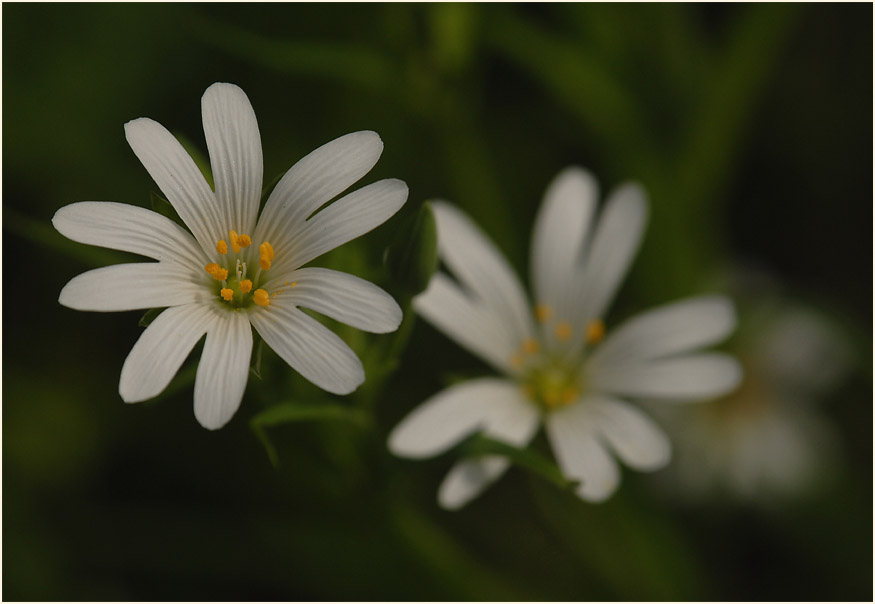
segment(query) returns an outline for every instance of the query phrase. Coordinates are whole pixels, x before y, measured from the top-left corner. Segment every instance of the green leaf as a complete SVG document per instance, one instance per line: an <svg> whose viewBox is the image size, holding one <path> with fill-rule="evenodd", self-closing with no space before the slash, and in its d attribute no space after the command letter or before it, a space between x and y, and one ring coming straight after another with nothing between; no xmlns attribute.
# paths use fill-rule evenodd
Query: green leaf
<svg viewBox="0 0 875 604"><path fill-rule="evenodd" d="M201 20L195 32L204 42L257 65L295 76L317 76L382 94L391 89L398 69L391 59L370 47L343 41L331 42L311 41L294 38L270 37L248 31L237 26L209 20Z"/></svg>
<svg viewBox="0 0 875 604"><path fill-rule="evenodd" d="M254 353L251 360L250 370L254 377L260 380L262 379L261 364L263 356L264 342L257 334L253 334L257 340L254 345Z"/></svg>
<svg viewBox="0 0 875 604"><path fill-rule="evenodd" d="M606 590L604 599L615 600L696 601L702 599L707 574L686 539L680 520L646 497L636 497L631 494L633 484L624 484L610 501L595 505L580 499L570 492L562 492L532 480L531 488L540 517L546 526L566 547L570 556L590 575L589 579Z"/></svg>
<svg viewBox="0 0 875 604"><path fill-rule="evenodd" d="M287 402L274 405L262 411L250 419L250 427L264 447L271 463L275 468L280 464L277 451L264 429L288 423L311 421L336 421L345 422L364 427L369 425L370 421L367 415L358 409L335 403L326 402L316 403L302 403Z"/></svg>
<svg viewBox="0 0 875 604"><path fill-rule="evenodd" d="M150 202L153 211L166 217L183 227L186 228L184 223L170 202L154 191L150 191Z"/></svg>
<svg viewBox="0 0 875 604"><path fill-rule="evenodd" d="M200 149L184 136L178 133L174 133L175 136L186 151L192 158L204 177L211 189L215 190L211 169L211 164Z"/></svg>
<svg viewBox="0 0 875 604"><path fill-rule="evenodd" d="M165 308L154 308L147 311L140 319L138 325L141 327L148 327L157 317Z"/></svg>
<svg viewBox="0 0 875 604"><path fill-rule="evenodd" d="M563 489L569 489L577 485L577 481L568 480L554 462L532 449L523 449L477 434L465 441L460 448L464 455L468 457L476 457L490 455L497 455L506 458L515 464L541 477Z"/></svg>
<svg viewBox="0 0 875 604"><path fill-rule="evenodd" d="M417 214L404 230L407 234L403 239L387 249L385 256L385 262L389 269L393 282L399 285L407 296L413 297L424 290L437 267L438 258L437 247L437 230L434 215L430 204L426 201Z"/></svg>

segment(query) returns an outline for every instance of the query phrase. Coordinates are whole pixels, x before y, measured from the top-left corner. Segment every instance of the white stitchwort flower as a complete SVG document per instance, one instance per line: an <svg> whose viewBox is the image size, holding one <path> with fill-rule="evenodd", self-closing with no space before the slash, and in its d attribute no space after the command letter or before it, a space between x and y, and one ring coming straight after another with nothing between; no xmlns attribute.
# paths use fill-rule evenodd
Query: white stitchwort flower
<svg viewBox="0 0 875 604"><path fill-rule="evenodd" d="M653 409L676 440L676 460L671 471L659 477L671 496L695 503L712 496L723 502L728 498L753 503L769 505L805 494L831 475L839 463L839 442L835 429L819 408L819 403L839 385L851 370L853 355L845 335L824 316L814 310L784 299L767 297L758 290L739 335L736 351L744 366L746 379L742 387L730 395L685 413L677 413L675 409Z"/></svg>
<svg viewBox="0 0 875 604"><path fill-rule="evenodd" d="M670 442L653 421L623 398L656 398L671 401L694 401L719 395L737 386L741 373L738 363L728 355L695 351L724 339L735 327L734 305L724 297L712 296L689 299L658 308L626 321L605 338L604 315L640 244L647 212L643 190L633 184L620 187L608 200L596 224L597 183L585 170L570 167L558 175L547 191L534 226L531 265L535 303L532 308L513 270L486 236L456 207L442 202L435 203L440 257L458 281L438 272L415 304L416 310L431 323L505 375L470 380L441 391L410 413L391 433L388 446L397 455L417 458L437 455L476 431L514 446L526 446L542 421L564 475L580 482L576 494L589 501L605 500L617 487L620 475L614 455L636 470L655 470L670 459ZM446 508L458 508L472 499L509 467L507 458L486 456L458 461L440 486L438 500Z"/></svg>
<svg viewBox="0 0 875 604"><path fill-rule="evenodd" d="M215 186L213 191L191 157L163 126L144 117L124 124L129 145L191 232L157 213L134 206L108 202L80 202L61 208L52 219L56 230L74 241L140 254L158 261L101 267L73 278L61 291L59 303L77 310L116 311L168 307L145 330L123 364L119 389L123 401L140 402L162 393L198 341L207 334L194 385L194 409L197 420L208 429L224 426L238 408L248 379L254 327L272 349L301 375L328 392L347 395L365 380L360 360L338 336L299 309L304 307L368 332L383 333L395 330L402 319L399 306L383 289L351 275L327 269L302 266L318 256L377 227L399 210L407 199L406 183L390 178L365 186L318 210L366 174L378 160L384 145L377 134L367 131L348 134L322 146L295 164L276 185L258 218L263 172L261 140L255 115L246 94L233 84L215 83L202 96L202 118Z"/></svg>

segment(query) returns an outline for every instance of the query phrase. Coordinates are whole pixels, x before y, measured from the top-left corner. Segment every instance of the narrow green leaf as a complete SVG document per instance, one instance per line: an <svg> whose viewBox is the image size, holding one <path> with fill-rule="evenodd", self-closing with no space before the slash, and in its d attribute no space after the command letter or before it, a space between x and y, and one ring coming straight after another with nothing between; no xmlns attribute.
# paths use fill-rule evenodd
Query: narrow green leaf
<svg viewBox="0 0 875 604"><path fill-rule="evenodd" d="M531 472L564 489L569 489L575 486L578 482L568 480L555 463L532 449L523 449L477 434L464 442L460 447L465 456L474 457L489 455L498 455L506 458L515 464Z"/></svg>
<svg viewBox="0 0 875 604"><path fill-rule="evenodd" d="M434 215L430 205L427 201L421 207L418 213L404 230L407 234L403 239L387 249L385 256L385 262L389 269L393 282L400 285L406 295L412 297L424 290L437 267L438 258L437 251L437 230Z"/></svg>
<svg viewBox="0 0 875 604"><path fill-rule="evenodd" d="M194 31L204 42L257 65L296 76L317 76L380 93L391 90L397 68L389 58L369 47L344 41L330 42L318 42L289 38L277 38L269 37L217 21L202 20Z"/></svg>
<svg viewBox="0 0 875 604"><path fill-rule="evenodd" d="M148 327L157 317L165 308L154 308L147 311L140 319L138 325L141 327Z"/></svg>
<svg viewBox="0 0 875 604"><path fill-rule="evenodd" d="M87 266L102 266L129 262L133 256L112 250L82 244L68 239L55 230L48 220L38 220L24 215L9 207L3 207L3 220L4 232L14 237L21 237L33 243L38 247L53 251L65 257L74 258Z"/></svg>
<svg viewBox="0 0 875 604"><path fill-rule="evenodd" d="M254 353L251 360L250 370L253 376L260 380L262 379L261 364L263 356L264 342L255 332L254 334L253 334L257 341L254 344Z"/></svg>
<svg viewBox="0 0 875 604"><path fill-rule="evenodd" d="M253 416L250 420L250 427L265 449L271 463L275 468L280 464L277 451L264 429L288 423L311 421L336 421L345 422L364 427L370 424L368 416L360 410L348 406L330 402L312 403L302 403L287 402L274 405Z"/></svg>
<svg viewBox="0 0 875 604"><path fill-rule="evenodd" d="M186 137L178 133L174 133L175 136L186 151L190 155L208 183L211 189L215 190L210 163L208 159L203 153L201 149L195 145Z"/></svg>
<svg viewBox="0 0 875 604"><path fill-rule="evenodd" d="M181 226L185 227L184 223L170 202L154 191L150 191L150 202L152 210L170 219Z"/></svg>

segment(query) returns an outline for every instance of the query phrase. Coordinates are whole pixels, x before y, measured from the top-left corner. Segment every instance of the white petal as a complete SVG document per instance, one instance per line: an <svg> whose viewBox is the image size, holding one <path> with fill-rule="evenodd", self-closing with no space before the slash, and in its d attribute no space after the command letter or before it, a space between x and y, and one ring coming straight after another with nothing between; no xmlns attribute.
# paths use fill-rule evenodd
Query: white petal
<svg viewBox="0 0 875 604"><path fill-rule="evenodd" d="M572 167L563 171L556 177L548 188L536 218L533 232L531 276L536 302L549 306L559 320L570 320L574 318L574 283L582 278L583 253L598 195L598 185L589 173L580 168Z"/></svg>
<svg viewBox="0 0 875 604"><path fill-rule="evenodd" d="M597 418L597 430L625 464L635 469L644 471L655 470L666 465L671 458L671 445L663 431L648 417L640 410L622 401L605 397L590 396L586 402L594 407L593 413Z"/></svg>
<svg viewBox="0 0 875 604"><path fill-rule="evenodd" d="M277 184L265 205L253 238L253 242L270 241L275 247L280 240L295 235L313 212L363 177L375 165L383 150L383 143L375 132L363 131L345 135L326 144L312 152L296 163Z"/></svg>
<svg viewBox="0 0 875 604"><path fill-rule="evenodd" d="M463 293L458 286L442 273L434 273L425 292L414 299L414 309L423 317L459 344L504 373L512 373L510 358L521 343L514 331L501 321L501 317Z"/></svg>
<svg viewBox="0 0 875 604"><path fill-rule="evenodd" d="M716 353L703 353L684 357L646 361L625 365L601 365L591 368L589 375L589 385L595 391L641 398L670 399L685 401L713 398L729 392L737 386L742 376L742 370L737 360L728 355Z"/></svg>
<svg viewBox="0 0 875 604"><path fill-rule="evenodd" d="M218 319L210 326L196 375L194 390L194 413L199 423L204 427L212 430L220 428L227 423L239 407L247 382L253 343L252 332L247 316L240 312L220 312Z"/></svg>
<svg viewBox="0 0 875 604"><path fill-rule="evenodd" d="M475 432L483 431L486 435L514 445L522 445L530 440L538 424L538 415L535 407L526 401L518 385L513 382L497 378L481 378L454 385L433 396L417 407L397 425L390 435L388 443L389 449L396 455L417 458L434 456L446 450Z"/></svg>
<svg viewBox="0 0 875 604"><path fill-rule="evenodd" d="M198 244L186 230L167 218L153 211L130 205L111 202L79 202L58 209L52 220L54 227L65 237L81 243L140 254L160 261L175 262L186 265L204 265L210 261Z"/></svg>
<svg viewBox="0 0 875 604"><path fill-rule="evenodd" d="M432 206L436 218L440 256L460 282L491 310L499 315L500 320L516 333L519 341L533 336L533 329L531 311L523 289L516 274L495 246L470 218L453 205L435 200Z"/></svg>
<svg viewBox="0 0 875 604"><path fill-rule="evenodd" d="M575 297L579 300L577 325L586 325L590 320L603 318L626 274L641 241L647 215L646 197L644 191L636 185L624 185L612 194L606 203L593 236L593 240L585 262L584 277L578 284L579 292Z"/></svg>
<svg viewBox="0 0 875 604"><path fill-rule="evenodd" d="M139 402L155 397L165 389L195 345L217 319L215 310L201 304L191 304L170 308L161 313L146 329L135 344L125 361L121 373L119 391L123 401L130 403Z"/></svg>
<svg viewBox="0 0 875 604"><path fill-rule="evenodd" d="M311 382L330 393L339 394L348 394L357 388L364 380L364 369L354 352L334 333L292 305L284 302L281 296L273 299L268 307L254 309L249 315L251 323L271 348L294 369Z"/></svg>
<svg viewBox="0 0 875 604"><path fill-rule="evenodd" d="M76 310L101 311L121 311L174 306L196 302L204 302L211 298L207 285L193 276L190 269L167 263L134 263L116 265L95 269L74 277L61 291L58 301L63 305Z"/></svg>
<svg viewBox="0 0 875 604"><path fill-rule="evenodd" d="M691 351L721 341L735 328L737 321L734 306L728 298L721 296L705 296L672 303L646 312L629 319L611 333L605 341L593 352L591 363L609 365L657 358Z"/></svg>
<svg viewBox="0 0 875 604"><path fill-rule="evenodd" d="M551 413L546 417L546 429L547 435L563 473L568 479L581 481L576 491L578 496L586 500L596 502L605 500L616 490L620 477L616 462L600 441L596 433L596 421L587 405L587 401L583 400L579 403Z"/></svg>
<svg viewBox="0 0 875 604"><path fill-rule="evenodd" d="M485 456L481 458L462 460L454 465L442 482L438 491L438 502L444 508L450 510L458 510L480 494L506 471L510 464L506 458L495 456Z"/></svg>
<svg viewBox="0 0 875 604"><path fill-rule="evenodd" d="M215 83L208 88L202 98L202 119L215 187L215 195L218 200L224 227L251 235L255 226L262 191L263 163L261 140L256 118L248 97L238 86L225 83Z"/></svg>
<svg viewBox="0 0 875 604"><path fill-rule="evenodd" d="M276 253L275 270L279 272L296 268L329 251L376 228L396 213L405 203L408 193L407 185L402 181L394 179L385 179L359 189L343 197L319 212L305 223L293 238L280 238L272 243Z"/></svg>
<svg viewBox="0 0 875 604"><path fill-rule="evenodd" d="M286 279L273 281L265 285L265 290L270 291L284 287L285 280L296 284L292 287L285 287L286 295L294 306L307 308L351 326L373 333L387 333L397 329L402 319L402 311L393 298L382 289L371 283L350 274L322 268L308 267L292 272Z"/></svg>
<svg viewBox="0 0 875 604"><path fill-rule="evenodd" d="M215 249L216 242L227 235L218 203L211 189L193 160L174 136L161 125L147 118L140 118L124 124L128 143L158 186L206 252L210 252Z"/></svg>

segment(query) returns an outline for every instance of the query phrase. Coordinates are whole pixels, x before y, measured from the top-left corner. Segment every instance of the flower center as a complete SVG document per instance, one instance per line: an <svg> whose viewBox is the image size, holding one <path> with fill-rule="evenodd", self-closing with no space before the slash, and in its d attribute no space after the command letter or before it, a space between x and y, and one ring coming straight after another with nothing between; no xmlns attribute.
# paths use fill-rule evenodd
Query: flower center
<svg viewBox="0 0 875 604"><path fill-rule="evenodd" d="M264 289L258 287L259 284L267 281L268 273L275 255L273 248L269 242L262 242L258 248L259 254L258 267L253 275L249 274L246 259L249 255L241 250L250 247L252 243L250 236L230 230L228 240L221 240L216 243L216 250L223 258L221 263L211 263L204 266L205 270L216 282L217 295L223 302L235 310L250 307L254 304L261 307L269 307L271 298L285 290L279 289L270 294ZM285 286L294 287L296 283L285 282ZM231 248L229 254L229 241Z"/></svg>
<svg viewBox="0 0 875 604"><path fill-rule="evenodd" d="M582 391L582 384L581 379L576 370L572 370L555 361L549 361L544 364L533 368L527 372L523 381L523 390L527 397L546 410L554 410L571 404L577 401Z"/></svg>
<svg viewBox="0 0 875 604"><path fill-rule="evenodd" d="M510 366L519 372L523 390L527 397L542 408L552 410L569 405L578 400L583 389L581 373L582 361L585 350L601 341L605 333L604 323L598 319L590 321L577 337L581 338L583 345L581 349L569 349L565 344L571 344L575 335L575 329L570 321L557 317L552 307L544 304L535 305L534 313L538 322L549 327L549 331L557 342L564 343L557 348L549 337L544 342L548 350L542 351L542 343L533 338L526 338L510 358Z"/></svg>

